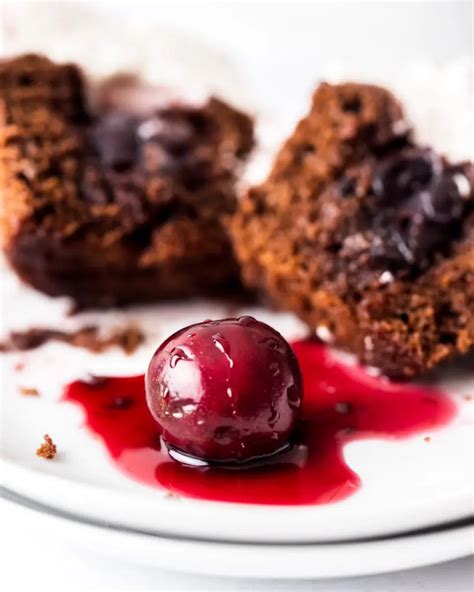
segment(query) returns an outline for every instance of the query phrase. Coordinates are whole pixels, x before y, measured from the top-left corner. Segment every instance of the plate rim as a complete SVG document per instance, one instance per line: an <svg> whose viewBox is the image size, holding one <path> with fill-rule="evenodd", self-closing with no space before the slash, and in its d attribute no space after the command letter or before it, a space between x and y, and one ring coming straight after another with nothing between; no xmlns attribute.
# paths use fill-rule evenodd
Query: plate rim
<svg viewBox="0 0 474 592"><path fill-rule="evenodd" d="M378 536L361 537L352 539L299 541L284 542L280 541L251 541L228 539L219 539L208 537L199 537L160 532L112 523L104 520L96 519L59 509L21 494L1 485L0 490L0 498L10 501L19 505L33 509L39 512L67 520L87 525L131 534L135 534L179 541L185 541L203 543L216 543L226 545L246 545L267 547L306 546L360 544L371 543L399 539L404 539L470 527L474 527L474 514L457 520L446 521L427 527L405 531L389 533Z"/></svg>
<svg viewBox="0 0 474 592"><path fill-rule="evenodd" d="M81 538L82 545L88 539L88 546L98 547L103 553L114 557L127 555L128 559L142 564L190 573L222 576L285 579L353 577L409 569L433 564L468 556L473 553L472 540L474 533L473 520L468 524L427 533L408 536L399 536L394 539L352 543L344 542L297 545L293 544L272 545L228 542L208 542L184 540L172 540L157 536L116 530L105 524L100 526L77 521L68 517L45 513L35 502L22 504L21 500L9 498L2 493L1 497L7 502L23 505L26 510L34 513L50 527L51 520L63 536Z"/></svg>
<svg viewBox="0 0 474 592"><path fill-rule="evenodd" d="M301 525L314 524L318 517L318 506L267 506L219 502L182 497L175 499L167 497L165 490L155 497L138 492L120 491L104 486L76 482L60 476L41 473L0 457L0 471L2 475L1 489L31 500L35 504L41 504L55 511L68 513L83 519L106 523L108 527L155 535L164 538L179 538L188 540L245 544L316 544L371 540L386 537L390 538L435 527L440 524L428 519L436 508L436 514L445 516L442 525L473 519L472 491L466 493L463 502L443 499L443 511L440 511L440 501L434 498L431 506L424 505L425 514L413 516L413 511L403 513L404 521L400 521L397 528L386 529L386 523L371 520L369 515L364 516L364 523L370 522L370 527L361 537L352 523L347 527L337 515L341 504L333 504L329 511L339 523L339 531L332 528L331 533L325 534L318 529L318 536L302 531ZM222 520L224 514L229 527L225 536L220 533L209 534L208 521ZM284 538L271 529L276 514L280 516L286 514ZM130 503L130 496L139 501L134 507L140 509L140 516L135 512L130 520L122 510ZM150 524L150 517L160 517L159 524ZM257 526L251 533L247 530L249 521ZM293 518L292 527L288 532L288 517ZM54 491L54 504L50 492ZM326 521L328 508L325 504Z"/></svg>

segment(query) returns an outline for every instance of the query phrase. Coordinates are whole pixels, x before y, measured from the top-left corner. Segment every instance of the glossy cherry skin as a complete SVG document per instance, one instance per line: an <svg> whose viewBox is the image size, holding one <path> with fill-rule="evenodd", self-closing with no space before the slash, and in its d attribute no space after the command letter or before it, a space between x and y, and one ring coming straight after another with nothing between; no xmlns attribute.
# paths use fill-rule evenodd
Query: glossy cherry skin
<svg viewBox="0 0 474 592"><path fill-rule="evenodd" d="M146 377L147 403L152 414L161 427L163 440L170 449L210 463L240 463L261 458L287 448L300 411L302 399L302 380L298 363L289 345L281 335L269 326L250 317L209 321L187 327L170 336L156 351L150 363Z"/></svg>

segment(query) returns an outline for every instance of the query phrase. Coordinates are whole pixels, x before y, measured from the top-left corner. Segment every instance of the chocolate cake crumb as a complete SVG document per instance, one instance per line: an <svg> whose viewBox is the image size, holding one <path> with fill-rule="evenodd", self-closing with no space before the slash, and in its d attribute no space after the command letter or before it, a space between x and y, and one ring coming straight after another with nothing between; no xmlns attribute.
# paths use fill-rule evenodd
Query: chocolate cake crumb
<svg viewBox="0 0 474 592"><path fill-rule="evenodd" d="M133 353L144 341L144 336L141 330L134 326L130 326L125 330L121 330L117 331L112 335L110 339L111 343L115 340L115 344L123 349L125 353L129 355Z"/></svg>
<svg viewBox="0 0 474 592"><path fill-rule="evenodd" d="M36 451L36 455L43 458L50 460L54 458L57 452L57 448L48 434L44 434L44 441L39 447Z"/></svg>
<svg viewBox="0 0 474 592"><path fill-rule="evenodd" d="M179 495L178 495L174 492L169 491L164 495L165 499L181 500L179 499L181 499Z"/></svg>
<svg viewBox="0 0 474 592"><path fill-rule="evenodd" d="M144 340L144 335L140 329L133 325L123 328L115 329L108 337L101 337L98 326L93 325L84 327L72 332L68 332L49 328L32 328L25 331L12 331L4 341L0 342L0 352L6 353L36 349L49 341L59 341L77 347L81 347L96 353L100 353L113 346L119 347L128 355L132 354L141 344Z"/></svg>
<svg viewBox="0 0 474 592"><path fill-rule="evenodd" d="M40 395L39 390L33 387L26 387L20 386L19 389L21 395L26 396L34 396L36 397Z"/></svg>
<svg viewBox="0 0 474 592"><path fill-rule="evenodd" d="M427 443L431 441L431 437L429 436L425 436L424 438L424 442L428 442Z"/></svg>

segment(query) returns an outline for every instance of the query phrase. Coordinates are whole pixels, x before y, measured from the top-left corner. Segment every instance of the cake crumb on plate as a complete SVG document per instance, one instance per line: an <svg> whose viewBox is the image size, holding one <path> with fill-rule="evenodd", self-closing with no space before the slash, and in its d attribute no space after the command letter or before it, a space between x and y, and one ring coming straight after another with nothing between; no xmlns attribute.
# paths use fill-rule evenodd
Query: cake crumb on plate
<svg viewBox="0 0 474 592"><path fill-rule="evenodd" d="M36 455L42 458L50 460L56 456L57 450L56 446L49 435L45 434L43 438L44 440L43 442L36 451Z"/></svg>

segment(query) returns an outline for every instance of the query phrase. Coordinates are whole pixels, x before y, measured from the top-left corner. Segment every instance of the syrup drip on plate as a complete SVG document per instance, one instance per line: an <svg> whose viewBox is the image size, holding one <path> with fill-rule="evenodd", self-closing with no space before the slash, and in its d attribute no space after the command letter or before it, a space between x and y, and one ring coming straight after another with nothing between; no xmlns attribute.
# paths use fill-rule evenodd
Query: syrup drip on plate
<svg viewBox="0 0 474 592"><path fill-rule="evenodd" d="M88 381L76 381L66 388L64 399L78 404L83 408L88 429L101 438L115 464L130 477L147 484L180 495L209 500L274 505L324 504L340 500L354 493L361 485L361 479L345 462L343 453L344 445L353 440L367 438L400 439L446 425L456 413L455 403L444 394L419 386L395 383L370 375L360 367L346 365L333 357L327 349L319 343L309 340L292 343L292 347L300 363L304 385L304 395L302 419L292 449L260 465L238 470L208 467L191 467L174 462L160 440L159 430L146 405L144 376L120 377L97 377Z"/></svg>

